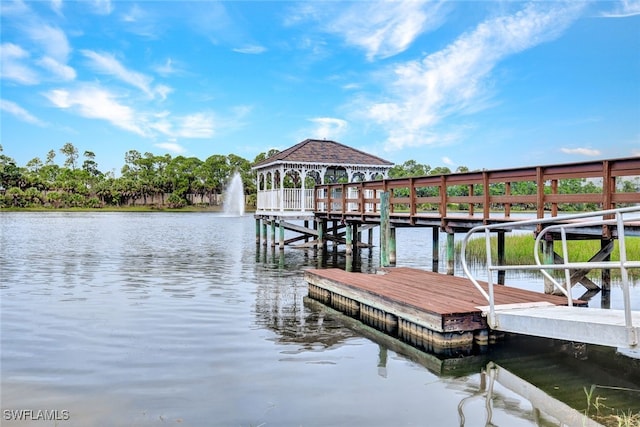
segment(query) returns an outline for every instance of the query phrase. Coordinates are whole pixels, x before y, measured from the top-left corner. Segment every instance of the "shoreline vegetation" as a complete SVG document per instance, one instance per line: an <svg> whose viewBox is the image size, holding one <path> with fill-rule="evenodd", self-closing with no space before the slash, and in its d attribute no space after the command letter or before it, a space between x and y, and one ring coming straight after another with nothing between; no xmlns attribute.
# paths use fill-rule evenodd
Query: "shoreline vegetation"
<svg viewBox="0 0 640 427"><path fill-rule="evenodd" d="M505 235L505 265L520 265L535 264L533 253L534 236L530 234ZM600 248L600 240L581 240L579 241L567 241L567 247L571 262L587 262ZM467 247L467 257L470 262L484 264L486 259L485 238L478 237L469 240ZM640 237L625 237L625 243L627 254L640 254ZM491 236L492 262L497 264L497 237ZM620 261L618 240L616 238L611 256L611 261ZM629 279L634 280L640 280L640 269L628 269ZM593 278L600 277L601 269L592 269L586 277ZM616 279L620 277L620 269L611 269L611 277ZM456 252L459 253L461 249L461 242L456 242ZM555 275L563 275L563 271L555 271Z"/></svg>
<svg viewBox="0 0 640 427"><path fill-rule="evenodd" d="M97 208L85 207L70 207L58 208L39 206L41 207L0 207L0 214L3 212L41 212L45 213L54 212L118 212L125 213L129 212L133 213L138 212L182 212L186 213L193 212L202 212L221 213L225 211L223 205L213 205L209 206L193 205L172 208L165 206L138 205L136 206L109 206ZM247 212L253 208L247 207Z"/></svg>

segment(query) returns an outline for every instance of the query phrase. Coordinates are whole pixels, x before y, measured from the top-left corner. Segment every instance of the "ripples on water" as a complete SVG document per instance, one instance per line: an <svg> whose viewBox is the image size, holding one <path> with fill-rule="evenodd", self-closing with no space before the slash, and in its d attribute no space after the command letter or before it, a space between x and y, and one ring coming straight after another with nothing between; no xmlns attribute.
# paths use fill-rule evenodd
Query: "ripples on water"
<svg viewBox="0 0 640 427"><path fill-rule="evenodd" d="M458 403L479 390L481 370L489 356L454 363L423 354L350 322L347 318L306 301L306 284L302 279L301 269L318 266L314 253L287 249L284 256L270 248L256 248L254 218L198 213L64 213L0 213L2 410L43 409L68 410L71 418L56 425L210 425L231 426L356 425L379 426L420 425L460 425ZM505 388L497 388L492 421L500 425L535 426L535 413L530 404ZM465 406L466 425L484 425L486 414L482 401ZM399 261L409 265L422 263L418 255L406 256L399 237ZM363 270L375 269L377 253L363 255ZM2 425L24 425L8 421L3 410ZM36 420L33 425L55 425ZM560 363L547 358L548 365Z"/></svg>

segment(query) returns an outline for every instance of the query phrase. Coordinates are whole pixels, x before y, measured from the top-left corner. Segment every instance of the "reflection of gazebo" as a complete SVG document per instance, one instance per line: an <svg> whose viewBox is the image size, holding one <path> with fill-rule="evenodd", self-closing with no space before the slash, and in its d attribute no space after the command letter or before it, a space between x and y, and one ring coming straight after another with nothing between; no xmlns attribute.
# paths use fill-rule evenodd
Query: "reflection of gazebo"
<svg viewBox="0 0 640 427"><path fill-rule="evenodd" d="M280 246L283 247L283 228L303 233L305 240L313 236L317 236L317 232L307 228L309 220L314 220L314 200L313 189L315 185L340 182L355 182L386 178L393 163L333 141L327 140L307 139L256 164L252 168L256 173L257 200L255 217L257 221L264 220L263 233L266 243L266 224L271 224L273 234L277 224L280 228ZM284 222L283 218L305 220L305 227L300 227ZM272 244L275 245L275 236L272 236Z"/></svg>

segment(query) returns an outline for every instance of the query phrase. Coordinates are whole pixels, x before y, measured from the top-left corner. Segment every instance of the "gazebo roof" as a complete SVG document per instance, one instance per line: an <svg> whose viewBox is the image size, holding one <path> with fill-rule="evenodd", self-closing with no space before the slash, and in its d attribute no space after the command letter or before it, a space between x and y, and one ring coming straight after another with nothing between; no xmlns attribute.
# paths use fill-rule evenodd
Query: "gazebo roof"
<svg viewBox="0 0 640 427"><path fill-rule="evenodd" d="M364 152L330 140L307 139L254 165L252 169L259 169L271 164L284 163L299 163L341 165L364 165L371 166L392 167L394 163Z"/></svg>

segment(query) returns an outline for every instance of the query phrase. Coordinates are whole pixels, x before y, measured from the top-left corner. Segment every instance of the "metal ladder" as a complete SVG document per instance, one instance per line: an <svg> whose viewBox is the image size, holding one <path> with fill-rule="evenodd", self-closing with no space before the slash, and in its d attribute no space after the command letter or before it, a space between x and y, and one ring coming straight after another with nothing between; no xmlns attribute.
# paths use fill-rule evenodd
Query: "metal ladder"
<svg viewBox="0 0 640 427"><path fill-rule="evenodd" d="M635 206L557 217L518 221L473 227L465 236L461 248L461 262L464 273L488 302L488 306L481 307L490 327L497 330L610 346L637 349L640 337L640 312L631 310L629 287L628 268L640 268L640 254L634 254L634 259L628 259L625 241L625 224L639 221L640 206ZM540 271L567 299L567 306L556 306L548 303L496 306L494 299L494 289L493 272L500 270L531 270ZM573 299L571 295L571 269L620 269L624 309L618 310L573 307ZM581 262L569 262L566 233L568 229L591 227L609 225L616 227L618 237L620 257L619 261ZM533 248L535 265L494 265L491 258L491 231L516 229L540 224L544 227L536 237ZM471 236L478 232L485 232L486 264L488 291L487 293L470 271L466 257L466 248ZM563 262L559 264L543 264L540 260L538 248L546 233L558 231L561 237ZM551 270L564 270L564 285L556 280L549 272Z"/></svg>

